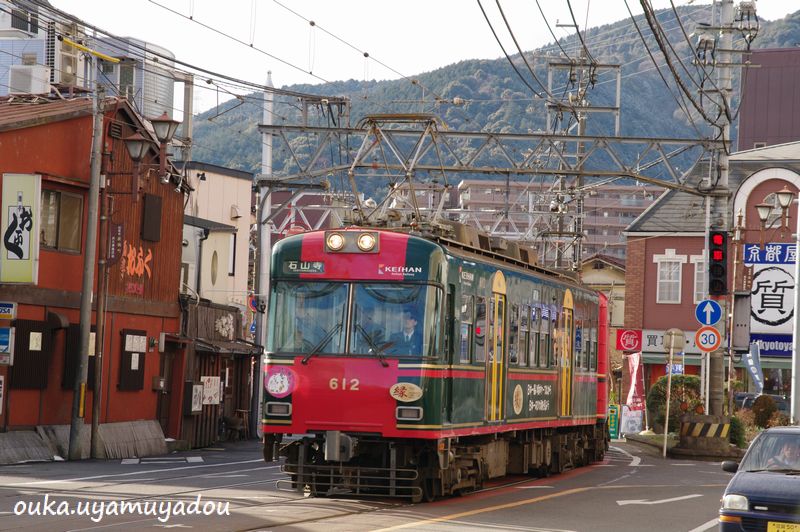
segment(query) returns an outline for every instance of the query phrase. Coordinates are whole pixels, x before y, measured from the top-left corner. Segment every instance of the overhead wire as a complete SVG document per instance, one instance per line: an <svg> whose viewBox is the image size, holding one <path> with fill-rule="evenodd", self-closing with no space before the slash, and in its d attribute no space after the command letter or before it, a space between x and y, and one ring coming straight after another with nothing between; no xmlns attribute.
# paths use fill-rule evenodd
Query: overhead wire
<svg viewBox="0 0 800 532"><path fill-rule="evenodd" d="M530 64L526 58L524 52L520 46L512 29L499 0L496 0L496 4L510 36L516 47L523 61L533 78L542 88L547 94L550 99L555 101L555 98L548 88L537 76L534 69ZM574 114L574 109L572 111ZM482 5L481 8L483 10Z"/></svg>
<svg viewBox="0 0 800 532"><path fill-rule="evenodd" d="M540 4L539 0L535 0L536 4L541 15L550 33L554 40L554 42L567 59L571 59L569 55L561 44L559 38L555 34Z"/></svg>
<svg viewBox="0 0 800 532"><path fill-rule="evenodd" d="M627 0L624 0L628 12L647 53L669 93L675 100L678 106L686 116L699 138L703 136L696 124L689 109L688 108L681 92L679 90L678 94L681 98L680 100L676 97L667 79L659 67L657 62L636 20Z"/></svg>
<svg viewBox="0 0 800 532"><path fill-rule="evenodd" d="M506 50L492 24L487 14L482 5L481 0L476 0L490 29L507 60L510 65L524 84L533 92L536 97L543 99L545 99L545 96L534 88L525 78L516 66Z"/></svg>

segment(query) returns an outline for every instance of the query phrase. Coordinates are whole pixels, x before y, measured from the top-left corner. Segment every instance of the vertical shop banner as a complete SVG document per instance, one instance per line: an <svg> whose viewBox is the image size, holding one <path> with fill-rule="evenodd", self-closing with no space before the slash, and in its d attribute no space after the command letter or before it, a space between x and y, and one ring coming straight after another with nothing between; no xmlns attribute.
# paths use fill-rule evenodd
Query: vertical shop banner
<svg viewBox="0 0 800 532"><path fill-rule="evenodd" d="M631 377L630 386L626 404L631 410L644 410L644 387L641 363L641 352L628 354L629 373Z"/></svg>
<svg viewBox="0 0 800 532"><path fill-rule="evenodd" d="M0 236L2 243L0 250L0 282L37 284L38 280L40 200L41 190L41 176L32 174L16 174L4 173L2 181L2 215L0 219Z"/></svg>
<svg viewBox="0 0 800 532"><path fill-rule="evenodd" d="M760 362L760 348L758 343L751 343L749 352L743 353L742 358L744 364L754 384L756 393L759 394L763 393L764 380Z"/></svg>

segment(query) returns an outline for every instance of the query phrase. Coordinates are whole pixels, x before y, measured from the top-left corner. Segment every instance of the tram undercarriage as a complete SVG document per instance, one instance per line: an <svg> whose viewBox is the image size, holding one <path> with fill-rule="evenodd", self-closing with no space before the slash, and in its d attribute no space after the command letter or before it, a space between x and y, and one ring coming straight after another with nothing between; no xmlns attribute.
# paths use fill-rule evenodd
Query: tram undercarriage
<svg viewBox="0 0 800 532"><path fill-rule="evenodd" d="M602 460L608 447L607 430L604 421L592 426L584 426L522 430L478 436L432 440L389 440L366 434L348 434L337 431L329 431L283 443L280 435L270 434L265 435L264 456L268 463L283 455L287 459L281 468L290 478L278 482L278 488L310 493L315 496L367 496L409 498L412 502L429 501L439 497L480 489L487 480L513 474L530 474L536 476L547 476Z"/></svg>

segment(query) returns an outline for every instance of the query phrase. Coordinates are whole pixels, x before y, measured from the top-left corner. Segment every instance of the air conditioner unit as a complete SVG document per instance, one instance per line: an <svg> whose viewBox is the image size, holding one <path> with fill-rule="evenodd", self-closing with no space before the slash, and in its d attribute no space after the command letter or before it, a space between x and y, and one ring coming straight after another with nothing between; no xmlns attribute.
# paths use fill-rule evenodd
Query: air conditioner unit
<svg viewBox="0 0 800 532"><path fill-rule="evenodd" d="M80 42L87 37L78 24L65 24L59 23L49 23L47 27L46 54L46 63L51 69L51 83L58 85L63 85L86 88L86 80L84 76L85 60L83 55L75 48L59 39L57 35L63 35L74 41Z"/></svg>
<svg viewBox="0 0 800 532"><path fill-rule="evenodd" d="M50 94L50 68L43 65L13 65L10 67L9 86L9 94Z"/></svg>

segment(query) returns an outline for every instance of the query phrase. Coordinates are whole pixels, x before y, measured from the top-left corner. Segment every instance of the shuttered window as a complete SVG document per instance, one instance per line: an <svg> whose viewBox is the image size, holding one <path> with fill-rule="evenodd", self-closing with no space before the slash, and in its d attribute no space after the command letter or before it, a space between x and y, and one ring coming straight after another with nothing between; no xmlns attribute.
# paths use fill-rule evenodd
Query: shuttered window
<svg viewBox="0 0 800 532"><path fill-rule="evenodd" d="M51 330L44 321L24 320L16 320L14 365L10 367L9 387L13 389L47 389L48 372L52 342Z"/></svg>
<svg viewBox="0 0 800 532"><path fill-rule="evenodd" d="M140 330L122 329L121 334L122 347L120 361L118 389L131 391L142 390L144 386L144 370L147 346L147 342L146 331Z"/></svg>

